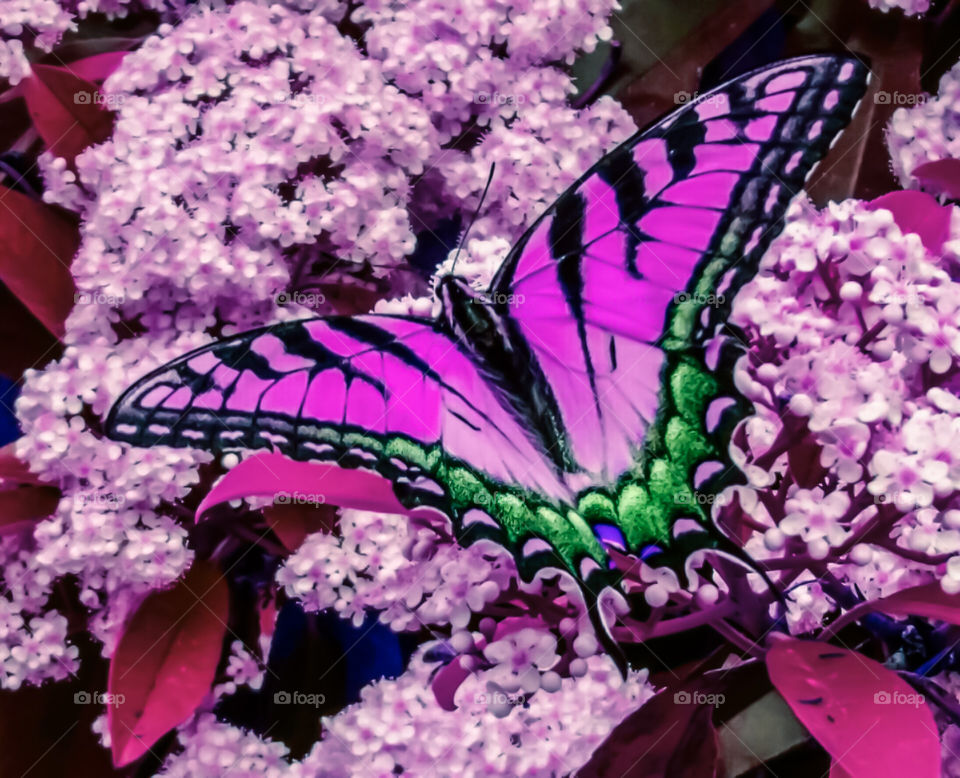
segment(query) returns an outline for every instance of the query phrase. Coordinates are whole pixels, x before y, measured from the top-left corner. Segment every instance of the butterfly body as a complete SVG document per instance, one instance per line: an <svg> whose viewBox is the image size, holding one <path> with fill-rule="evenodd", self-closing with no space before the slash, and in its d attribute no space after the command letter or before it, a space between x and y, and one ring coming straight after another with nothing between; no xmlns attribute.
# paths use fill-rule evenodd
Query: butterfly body
<svg viewBox="0 0 960 778"><path fill-rule="evenodd" d="M867 69L853 58L804 57L747 74L688 104L607 155L570 187L515 245L485 293L476 293L464 279L449 276L437 283L442 313L435 319L389 316L330 317L278 324L238 335L192 352L140 379L117 401L106 424L110 436L137 445L191 446L215 451L272 448L294 459L326 461L375 471L389 480L404 506L433 506L450 517L460 543L490 538L512 552L525 579L547 566L567 569L593 591L617 581L607 549L645 554L673 548L687 547L678 537L690 524L703 529L700 546L724 541L710 519L710 499L741 476L728 453L731 430L751 409L734 385L734 365L744 348L724 321L735 292L755 273L760 257L781 226L787 205L848 120L866 88Z"/></svg>
<svg viewBox="0 0 960 778"><path fill-rule="evenodd" d="M507 298L491 299L475 292L465 279L451 275L440 278L436 292L442 304L443 323L450 338L466 350L491 384L497 387L500 399L524 419L526 428L535 443L561 472L575 473L578 467L571 455L555 398L549 384L537 370L535 358L526 342L505 310Z"/></svg>

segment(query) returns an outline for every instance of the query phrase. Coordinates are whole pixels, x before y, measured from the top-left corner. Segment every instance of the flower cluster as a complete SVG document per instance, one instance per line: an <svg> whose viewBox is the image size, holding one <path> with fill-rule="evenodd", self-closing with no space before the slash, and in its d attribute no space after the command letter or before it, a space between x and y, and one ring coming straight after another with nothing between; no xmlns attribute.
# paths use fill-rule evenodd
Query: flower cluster
<svg viewBox="0 0 960 778"><path fill-rule="evenodd" d="M753 346L737 368L738 387L753 401L757 414L744 422L740 462L750 481L749 487L736 487L741 507L759 527L747 550L757 558L793 558L795 570L827 571L826 560L843 562L830 568L839 578L856 584L866 597L881 596L941 573L946 590L958 589L943 562L960 549L957 513L960 484L960 446L954 432L960 423L955 377L960 359L960 341L954 312L960 304L960 243L948 241L941 250L928 249L917 234L904 234L889 211L854 201L832 204L820 212L801 199L790 210L786 228L762 261L760 271L735 299L731 320L743 328ZM829 608L822 589L812 589L791 605L797 632L814 627ZM789 468L789 449L799 443L811 446L816 485L797 483ZM960 221L954 213L953 239L960 237Z"/></svg>
<svg viewBox="0 0 960 778"><path fill-rule="evenodd" d="M499 718L490 709L490 700L509 695L490 686L483 674L471 677L456 693L457 711L441 709L430 689L430 676L435 667L420 655L413 658L406 673L396 680L382 680L363 689L361 701L324 722L325 736L303 760L289 765L284 759L286 748L215 720L211 715L200 716L179 732L184 751L168 760L161 775L212 778L229 769L240 774L263 774L267 776L328 776L342 778L352 775L387 776L401 772L414 776L435 775L438 767L455 765L458 776L501 775L549 776L569 773L577 769L618 722L652 695L646 671L632 673L625 683L609 659L597 657L588 660L583 678L560 681L552 692L533 695L525 706L512 707L509 715Z"/></svg>
<svg viewBox="0 0 960 778"><path fill-rule="evenodd" d="M945 159L960 159L960 65L956 65L941 78L938 94L914 106L898 108L893 115L888 128L887 139L894 170L903 186L917 188L917 182L912 173L922 163Z"/></svg>
<svg viewBox="0 0 960 778"><path fill-rule="evenodd" d="M308 610L324 610L332 607L345 618L351 618L359 627L369 609L380 613L380 620L396 630L419 629L424 625L449 625L463 630L472 616L498 597L517 576L512 558L501 548L478 543L466 548L444 541L433 529L413 526L404 517L343 510L339 525L339 536L319 533L310 536L277 574L277 580L291 596L300 599Z"/></svg>

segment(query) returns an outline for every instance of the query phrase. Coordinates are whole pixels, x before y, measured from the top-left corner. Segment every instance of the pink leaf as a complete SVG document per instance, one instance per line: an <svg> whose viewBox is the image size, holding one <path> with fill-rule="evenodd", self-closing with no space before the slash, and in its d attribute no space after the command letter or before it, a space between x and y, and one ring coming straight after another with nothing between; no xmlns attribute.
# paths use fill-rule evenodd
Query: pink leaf
<svg viewBox="0 0 960 778"><path fill-rule="evenodd" d="M47 65L34 65L30 75L22 82L23 92L29 113L39 134L51 152L72 162L78 154L88 147L106 140L112 132L113 116L100 102L100 94L97 85L76 76L65 68Z"/></svg>
<svg viewBox="0 0 960 778"><path fill-rule="evenodd" d="M917 616L943 621L960 626L960 595L947 594L937 582L908 588L872 602L873 608L888 613Z"/></svg>
<svg viewBox="0 0 960 778"><path fill-rule="evenodd" d="M376 473L359 469L343 468L331 463L294 461L280 454L261 452L242 461L223 476L214 486L198 507L196 515L198 520L208 509L222 502L256 496L273 498L275 503L323 504L396 514L411 515L412 511L403 506L396 497L389 481Z"/></svg>
<svg viewBox="0 0 960 778"><path fill-rule="evenodd" d="M471 673L461 663L462 657L458 656L438 671L431 685L435 697L441 708L447 711L454 711L457 707L454 698L457 690Z"/></svg>
<svg viewBox="0 0 960 778"><path fill-rule="evenodd" d="M940 747L933 715L919 694L895 673L876 662L857 653L821 642L784 639L774 644L766 656L766 663L773 684L805 727L851 778L895 778L906 775L916 778L937 778L940 774Z"/></svg>
<svg viewBox="0 0 960 778"><path fill-rule="evenodd" d="M64 332L64 322L74 303L75 284L68 268L78 245L78 231L75 225L63 218L52 208L15 191L0 187L0 279L9 289L54 336L61 337Z"/></svg>
<svg viewBox="0 0 960 778"><path fill-rule="evenodd" d="M717 771L718 746L716 732L712 719L713 705L693 703L694 693L705 693L696 685L685 684L682 688L663 690L624 719L607 737L577 774L581 778L604 778L611 775L620 778L715 778ZM709 688L709 682L704 681L703 688Z"/></svg>
<svg viewBox="0 0 960 778"><path fill-rule="evenodd" d="M87 81L101 83L119 67L128 51L114 51L94 55L68 63L63 67L76 77Z"/></svg>
<svg viewBox="0 0 960 778"><path fill-rule="evenodd" d="M141 604L126 625L110 664L108 690L117 704L109 704L107 712L114 764L119 768L139 759L167 732L191 716L210 690L221 655L229 608L229 596L227 584L216 567L206 562L196 561L184 579L171 589L150 594Z"/></svg>
<svg viewBox="0 0 960 778"><path fill-rule="evenodd" d="M923 188L938 194L943 194L952 199L960 199L960 159L942 159L921 164L912 171L912 176L916 178Z"/></svg>
<svg viewBox="0 0 960 778"><path fill-rule="evenodd" d="M891 211L898 226L905 233L917 233L927 250L936 255L941 254L944 241L949 239L951 208L942 206L930 194L911 190L891 192L868 202L867 206L874 210L885 209Z"/></svg>

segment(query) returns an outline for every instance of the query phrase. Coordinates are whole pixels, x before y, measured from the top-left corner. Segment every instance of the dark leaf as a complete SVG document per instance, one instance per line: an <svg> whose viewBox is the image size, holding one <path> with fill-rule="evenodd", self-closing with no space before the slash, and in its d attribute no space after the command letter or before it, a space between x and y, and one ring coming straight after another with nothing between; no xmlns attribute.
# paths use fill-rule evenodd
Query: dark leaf
<svg viewBox="0 0 960 778"><path fill-rule="evenodd" d="M64 334L64 322L74 303L75 287L69 268L79 240L76 225L62 216L53 208L12 190L0 188L0 279L7 287L53 335L59 338Z"/></svg>
<svg viewBox="0 0 960 778"><path fill-rule="evenodd" d="M141 603L125 628L110 664L108 691L118 703L108 706L108 720L114 764L119 767L139 759L167 732L190 717L210 690L221 655L229 608L228 585L217 568L209 563L196 560L184 579L171 589L152 593Z"/></svg>
<svg viewBox="0 0 960 778"><path fill-rule="evenodd" d="M22 82L22 92L35 127L49 150L70 162L85 149L109 138L113 125L113 114L103 106L98 87L94 84L78 77L63 67L47 65L35 65L30 76Z"/></svg>
<svg viewBox="0 0 960 778"><path fill-rule="evenodd" d="M591 758L578 773L579 778L602 778L609 775L624 778L671 778L682 775L688 778L714 778L717 768L716 732L712 720L718 685L701 677L688 683L665 689L649 700L614 729L596 750Z"/></svg>

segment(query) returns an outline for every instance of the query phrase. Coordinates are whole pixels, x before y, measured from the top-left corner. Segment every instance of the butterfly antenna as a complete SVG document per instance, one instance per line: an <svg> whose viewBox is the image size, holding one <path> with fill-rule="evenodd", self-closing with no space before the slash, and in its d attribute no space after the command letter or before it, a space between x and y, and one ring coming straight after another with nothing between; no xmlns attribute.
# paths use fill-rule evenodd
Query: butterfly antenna
<svg viewBox="0 0 960 778"><path fill-rule="evenodd" d="M490 171L478 205L472 216L470 221L462 236L458 246L450 272L452 274L469 232L477 218L485 200L495 172L495 163L491 163Z"/></svg>

